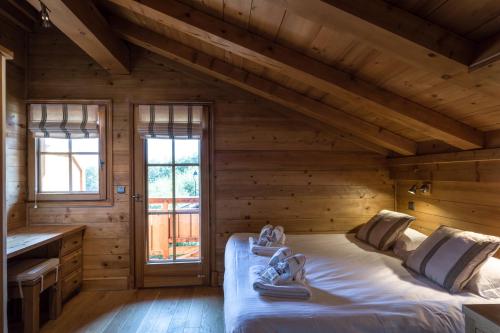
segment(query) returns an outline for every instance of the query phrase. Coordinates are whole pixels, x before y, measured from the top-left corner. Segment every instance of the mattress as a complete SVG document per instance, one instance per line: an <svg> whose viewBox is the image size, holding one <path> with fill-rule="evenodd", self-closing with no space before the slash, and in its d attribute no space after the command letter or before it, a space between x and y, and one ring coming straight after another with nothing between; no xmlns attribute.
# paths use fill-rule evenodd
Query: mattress
<svg viewBox="0 0 500 333"><path fill-rule="evenodd" d="M421 276L416 275L402 266L402 261L390 252L381 252L359 241L351 234L287 235L287 245L296 253L302 253L307 256L306 269L307 282L312 291L312 297L308 301L283 299L260 296L253 290L249 281L249 269L252 265L266 264L269 258L253 255L249 250L248 237L255 234L234 234L227 242L225 255L224 296L224 311L226 332L237 333L352 332L465 332L464 318L461 310L462 304L493 302L468 292L453 295Z"/></svg>

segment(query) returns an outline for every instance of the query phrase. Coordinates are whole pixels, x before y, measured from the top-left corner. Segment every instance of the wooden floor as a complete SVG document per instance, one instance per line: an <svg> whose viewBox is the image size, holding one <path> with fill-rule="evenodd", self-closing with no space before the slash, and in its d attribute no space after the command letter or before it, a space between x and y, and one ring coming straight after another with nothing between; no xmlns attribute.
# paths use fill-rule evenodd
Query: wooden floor
<svg viewBox="0 0 500 333"><path fill-rule="evenodd" d="M223 299L222 292L219 288L201 287L187 287L181 288L145 289L139 290L97 292L82 292L65 305L62 314L57 320L46 323L41 330L42 333L55 332L60 333L87 332L98 333L102 332L115 333L143 332L148 333L160 332L205 333L211 332L216 333L224 333L223 308Z"/></svg>

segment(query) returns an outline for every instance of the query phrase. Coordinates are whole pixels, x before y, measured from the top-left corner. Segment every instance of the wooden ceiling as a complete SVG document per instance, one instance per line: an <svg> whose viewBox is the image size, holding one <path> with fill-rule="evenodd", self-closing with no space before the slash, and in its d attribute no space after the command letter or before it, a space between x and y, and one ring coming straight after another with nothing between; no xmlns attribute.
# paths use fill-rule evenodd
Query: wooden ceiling
<svg viewBox="0 0 500 333"><path fill-rule="evenodd" d="M388 0L387 2L406 10L429 21L439 25L464 37L476 41L481 41L494 36L500 29L500 2L496 0L479 1L461 0Z"/></svg>
<svg viewBox="0 0 500 333"><path fill-rule="evenodd" d="M500 0L373 0L369 2L361 0L186 0L100 0L95 3L107 21L102 20L91 3L87 9L76 0L46 0L54 24L104 67L113 72L112 63L118 64L114 73L123 73L129 56L124 54L122 42L109 35L110 29L123 39L226 81L402 155L414 155L418 142L436 139L462 150L477 149L484 147L483 139L488 131L500 130ZM36 8L39 0L29 0ZM97 17L98 24L92 24L92 17Z"/></svg>

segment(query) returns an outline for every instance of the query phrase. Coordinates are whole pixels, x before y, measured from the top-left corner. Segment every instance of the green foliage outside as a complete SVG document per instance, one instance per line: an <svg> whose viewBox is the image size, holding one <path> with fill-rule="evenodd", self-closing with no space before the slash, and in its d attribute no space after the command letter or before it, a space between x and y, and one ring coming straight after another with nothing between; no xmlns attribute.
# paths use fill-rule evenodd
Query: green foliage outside
<svg viewBox="0 0 500 333"><path fill-rule="evenodd" d="M93 192L97 192L98 190L98 176L97 169L95 168L90 168L85 170L85 191Z"/></svg>
<svg viewBox="0 0 500 333"><path fill-rule="evenodd" d="M172 167L163 166L159 167L148 167L148 189L150 197L168 198L172 198ZM197 197L199 194L198 188L199 184L199 172L198 167L188 166L178 166L176 169L176 197Z"/></svg>

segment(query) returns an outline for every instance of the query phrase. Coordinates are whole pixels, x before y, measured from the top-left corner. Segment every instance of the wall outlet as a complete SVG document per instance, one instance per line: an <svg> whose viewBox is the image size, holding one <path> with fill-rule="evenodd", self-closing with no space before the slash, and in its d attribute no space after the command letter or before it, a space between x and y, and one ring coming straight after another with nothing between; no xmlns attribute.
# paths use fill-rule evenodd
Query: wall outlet
<svg viewBox="0 0 500 333"><path fill-rule="evenodd" d="M122 185L118 185L117 187L116 185L116 193L121 194L125 194L126 192L126 186Z"/></svg>
<svg viewBox="0 0 500 333"><path fill-rule="evenodd" d="M415 210L415 202L411 201L408 201L408 209L411 210Z"/></svg>

